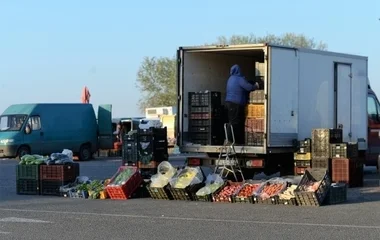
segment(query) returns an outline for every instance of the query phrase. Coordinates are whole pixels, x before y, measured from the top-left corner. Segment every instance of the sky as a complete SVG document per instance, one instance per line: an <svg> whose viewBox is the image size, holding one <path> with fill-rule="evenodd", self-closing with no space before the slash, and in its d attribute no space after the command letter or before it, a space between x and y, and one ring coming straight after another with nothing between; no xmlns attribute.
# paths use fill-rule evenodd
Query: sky
<svg viewBox="0 0 380 240"><path fill-rule="evenodd" d="M126 117L141 116L137 106L141 94L136 87L136 74L144 56L174 56L178 47L198 45L215 41L218 36L230 36L234 34L248 35L252 33L258 35L274 34L279 35L287 32L302 33L317 40L327 42L329 50L339 52L369 56L369 76L372 88L380 94L380 43L380 1L367 0L365 5L360 1L329 1L325 0L315 1L246 0L230 1L220 0L162 1L92 0L69 0L63 1L41 0L0 0L0 113L13 103L63 102L80 102L82 88L87 85L92 96L90 101L96 109L99 104L113 104L113 117Z"/></svg>

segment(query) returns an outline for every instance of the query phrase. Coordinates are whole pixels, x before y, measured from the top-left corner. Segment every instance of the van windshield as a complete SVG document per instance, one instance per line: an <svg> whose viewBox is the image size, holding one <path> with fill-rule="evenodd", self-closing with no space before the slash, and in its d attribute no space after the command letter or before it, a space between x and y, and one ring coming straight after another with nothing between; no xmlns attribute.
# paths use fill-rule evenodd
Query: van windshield
<svg viewBox="0 0 380 240"><path fill-rule="evenodd" d="M27 117L27 115L21 115L17 114L19 115L6 115L0 116L0 132L9 131L20 131Z"/></svg>

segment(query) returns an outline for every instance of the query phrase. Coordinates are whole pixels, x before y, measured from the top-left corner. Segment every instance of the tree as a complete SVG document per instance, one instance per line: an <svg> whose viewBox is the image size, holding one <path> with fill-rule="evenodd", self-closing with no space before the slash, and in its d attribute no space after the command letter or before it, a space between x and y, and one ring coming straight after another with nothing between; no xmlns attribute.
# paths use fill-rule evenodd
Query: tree
<svg viewBox="0 0 380 240"><path fill-rule="evenodd" d="M137 74L137 85L142 94L139 105L140 110L143 112L146 107L175 106L177 101L176 94L176 70L177 62L175 57L162 57L158 58L152 57L145 57L141 64ZM311 38L306 37L304 34L286 33L280 36L272 34L260 37L253 34L247 36L243 35L233 35L228 38L224 36L218 37L216 42L212 44L204 44L207 45L230 45L241 44L268 43L278 45L316 49L323 50L327 50L327 44L322 42L318 42Z"/></svg>
<svg viewBox="0 0 380 240"><path fill-rule="evenodd" d="M139 103L139 107L142 112L146 107L176 106L176 58L163 57L159 58L151 57L145 57L138 71L137 76L137 87L141 90L142 96Z"/></svg>

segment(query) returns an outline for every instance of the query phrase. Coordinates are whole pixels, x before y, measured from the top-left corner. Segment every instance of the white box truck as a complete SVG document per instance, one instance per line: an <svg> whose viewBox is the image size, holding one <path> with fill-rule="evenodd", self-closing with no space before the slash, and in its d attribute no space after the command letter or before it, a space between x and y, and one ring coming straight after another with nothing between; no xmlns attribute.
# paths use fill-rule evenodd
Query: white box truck
<svg viewBox="0 0 380 240"><path fill-rule="evenodd" d="M265 108L264 134L265 138L263 146L236 146L236 152L247 162L257 158L263 159L262 167L274 168L278 166L289 169L293 167L294 140L301 140L311 137L312 128L332 128L343 127L343 141L347 142L358 141L362 157L368 151L368 121L367 102L369 96L368 73L368 61L367 57L317 50L279 46L267 44L242 45L205 46L199 47L180 47L177 52L178 62L178 96L177 141L181 152L196 153L205 153L212 156L220 152L221 146L204 145L194 144L188 140L189 106L188 93L208 90L221 92L223 105L226 89L226 85L231 66L238 64L247 79L254 79L259 71L264 80ZM373 92L378 107L378 99ZM380 145L377 140L377 149Z"/></svg>

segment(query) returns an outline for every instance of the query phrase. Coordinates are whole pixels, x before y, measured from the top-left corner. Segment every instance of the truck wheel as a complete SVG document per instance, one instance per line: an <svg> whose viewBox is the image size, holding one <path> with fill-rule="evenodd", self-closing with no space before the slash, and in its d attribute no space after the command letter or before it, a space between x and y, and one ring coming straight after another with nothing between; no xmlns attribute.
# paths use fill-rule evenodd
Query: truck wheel
<svg viewBox="0 0 380 240"><path fill-rule="evenodd" d="M21 160L21 158L25 155L27 155L31 153L30 149L28 149L30 148L26 146L22 146L18 149L16 158L17 160Z"/></svg>
<svg viewBox="0 0 380 240"><path fill-rule="evenodd" d="M92 157L91 149L90 145L86 144L84 145L82 145L79 152L79 160L82 161L87 161L91 159Z"/></svg>

